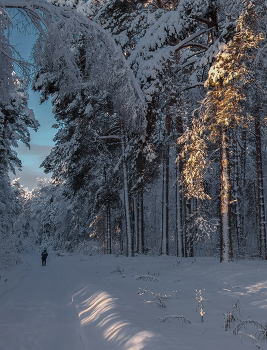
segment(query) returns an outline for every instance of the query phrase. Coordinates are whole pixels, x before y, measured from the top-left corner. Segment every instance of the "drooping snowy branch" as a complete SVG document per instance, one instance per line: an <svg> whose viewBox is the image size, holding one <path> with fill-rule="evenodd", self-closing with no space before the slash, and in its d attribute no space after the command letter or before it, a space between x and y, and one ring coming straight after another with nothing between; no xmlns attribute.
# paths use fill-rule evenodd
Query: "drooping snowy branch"
<svg viewBox="0 0 267 350"><path fill-rule="evenodd" d="M128 86L132 91L135 96L136 104L141 111L144 105L144 101L142 93L131 70L130 70L122 53L118 48L110 34L105 31L101 26L74 10L64 7L58 7L46 2L33 0L17 1L10 1L0 1L0 6L6 13L5 9L19 9L25 12L42 35L45 35L45 29L49 31L50 28L55 29L55 25L61 27L61 35L66 39L68 37L69 41L71 36L79 34L94 36L95 42L99 41L103 43L109 53L114 59L114 70L121 74L123 70L124 79L128 80ZM62 28L66 28L66 32L62 33ZM70 52L65 52L67 56Z"/></svg>

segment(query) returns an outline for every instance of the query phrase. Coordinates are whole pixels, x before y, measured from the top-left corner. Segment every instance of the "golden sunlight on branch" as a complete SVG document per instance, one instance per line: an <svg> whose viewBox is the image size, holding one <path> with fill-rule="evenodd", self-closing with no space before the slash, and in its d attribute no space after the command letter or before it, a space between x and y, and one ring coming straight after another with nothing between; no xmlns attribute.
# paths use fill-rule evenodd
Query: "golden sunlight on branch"
<svg viewBox="0 0 267 350"><path fill-rule="evenodd" d="M206 171L208 167L207 160L207 147L204 134L204 126L200 120L193 119L192 124L192 128L187 130L178 140L178 144L183 144L182 150L176 161L181 161L186 160L183 171L181 175L184 187L186 188L186 194L187 199L193 198L198 198L202 200L211 198L205 193L204 189L203 176Z"/></svg>

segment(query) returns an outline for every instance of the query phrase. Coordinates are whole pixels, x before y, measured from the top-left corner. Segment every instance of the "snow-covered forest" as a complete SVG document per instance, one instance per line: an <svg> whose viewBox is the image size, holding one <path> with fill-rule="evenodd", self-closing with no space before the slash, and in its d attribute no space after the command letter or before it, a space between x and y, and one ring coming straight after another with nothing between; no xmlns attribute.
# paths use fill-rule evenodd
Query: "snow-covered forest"
<svg viewBox="0 0 267 350"><path fill-rule="evenodd" d="M79 249L88 254L100 253L133 256L142 254L187 257L215 257L222 262L240 259L266 259L266 174L267 48L267 2L260 0L98 0L53 0L49 3L41 0L0 1L0 159L0 231L0 258L4 264L11 259L19 259L13 252L48 245L51 249L71 252ZM22 166L16 152L19 141L30 147L29 127L37 130L39 124L27 104L29 88L41 92L41 103L51 98L56 121L55 146L41 164L46 173L53 173L51 182L41 179L33 190L29 191L16 180L10 184L8 173ZM9 27L20 25L26 36L28 26L39 32L39 36L32 50L33 63L25 62L9 41ZM10 11L18 11L16 16L10 16Z"/></svg>

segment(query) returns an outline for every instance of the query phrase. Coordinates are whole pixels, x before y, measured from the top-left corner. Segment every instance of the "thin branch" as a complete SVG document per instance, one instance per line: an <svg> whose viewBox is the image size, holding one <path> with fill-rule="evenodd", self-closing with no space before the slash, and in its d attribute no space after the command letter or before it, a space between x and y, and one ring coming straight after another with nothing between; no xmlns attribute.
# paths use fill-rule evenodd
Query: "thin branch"
<svg viewBox="0 0 267 350"><path fill-rule="evenodd" d="M192 41L193 40L204 34L205 34L212 30L214 27L210 28L201 30L187 38L183 40L178 44L172 47L172 49L176 52L180 50L185 47L189 46L193 44Z"/></svg>
<svg viewBox="0 0 267 350"><path fill-rule="evenodd" d="M193 85L189 86L188 86L182 89L181 92L184 91L200 86L202 86L203 88L204 84L203 82L200 82Z"/></svg>
<svg viewBox="0 0 267 350"><path fill-rule="evenodd" d="M98 136L99 139L116 139L121 140L121 137L116 135L110 135L108 136Z"/></svg>
<svg viewBox="0 0 267 350"><path fill-rule="evenodd" d="M197 47L203 49L204 51L208 50L209 47L203 44L198 43L194 42L193 42L188 45L187 46Z"/></svg>
<svg viewBox="0 0 267 350"><path fill-rule="evenodd" d="M193 18L198 21L207 25L208 27L209 28L214 27L214 23L211 21L203 18L197 17Z"/></svg>

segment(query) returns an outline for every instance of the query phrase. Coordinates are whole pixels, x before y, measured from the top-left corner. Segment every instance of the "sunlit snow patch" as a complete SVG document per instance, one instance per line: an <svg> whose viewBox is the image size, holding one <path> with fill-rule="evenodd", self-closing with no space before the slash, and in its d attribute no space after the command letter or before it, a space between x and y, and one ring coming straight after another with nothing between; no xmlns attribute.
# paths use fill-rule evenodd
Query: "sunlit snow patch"
<svg viewBox="0 0 267 350"><path fill-rule="evenodd" d="M124 320L118 312L114 312L117 307L116 302L116 298L114 298L106 292L97 292L92 294L92 289L88 286L81 290L72 297L72 300L78 310L78 314L82 331L91 331L93 326L95 330L94 334L96 337L98 332L106 341L111 342L116 346L116 349L127 350L139 350L144 348L149 342L151 338L155 338L155 334L150 331L138 331L135 326L126 320Z"/></svg>
<svg viewBox="0 0 267 350"><path fill-rule="evenodd" d="M267 297L267 281L263 281L256 284L247 287L244 289L247 289L247 293L259 293L262 295L266 295ZM267 299L263 300L260 300L252 302L251 304L257 306L262 309L267 309Z"/></svg>
<svg viewBox="0 0 267 350"><path fill-rule="evenodd" d="M267 281L263 281L258 283L257 283L253 285L251 285L247 287L244 288L248 290L247 292L250 293L261 292L265 292L263 291L267 292Z"/></svg>

